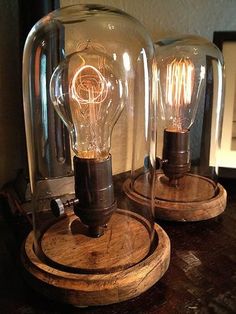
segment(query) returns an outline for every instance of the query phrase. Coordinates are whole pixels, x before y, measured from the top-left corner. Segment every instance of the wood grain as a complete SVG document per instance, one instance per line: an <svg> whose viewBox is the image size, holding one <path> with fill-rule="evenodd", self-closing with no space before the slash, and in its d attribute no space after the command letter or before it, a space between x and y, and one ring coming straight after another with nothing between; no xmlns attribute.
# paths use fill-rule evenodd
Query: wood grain
<svg viewBox="0 0 236 314"><path fill-rule="evenodd" d="M196 175L188 174L183 177L179 179L178 186L170 186L167 178L162 174L156 176L155 193L156 199L167 201L176 202L195 202L207 200L212 199L215 195L217 188L217 184L213 181L205 177L198 176Z"/></svg>
<svg viewBox="0 0 236 314"><path fill-rule="evenodd" d="M21 314L25 313L36 314L60 314L64 313L77 314L125 314L129 313L142 314L165 314L179 313L183 314L202 313L236 313L236 283L235 279L236 251L236 180L220 179L228 194L227 208L220 216L204 221L184 223L169 221L160 221L160 223L171 239L171 262L167 272L154 286L134 299L110 305L84 308L79 308L53 301L45 297L41 293L37 292L23 280L19 260L21 245L29 230L26 220L19 216L11 220L1 217L7 209L7 204L0 203L1 208L0 217L0 289L1 293L0 304L0 313L8 313ZM125 180L121 179L120 185Z"/></svg>
<svg viewBox="0 0 236 314"><path fill-rule="evenodd" d="M196 175L189 174L180 181L180 186L176 187L172 187L168 186L167 181L162 174L157 174L155 190L155 215L158 219L178 221L193 221L206 220L217 216L225 210L227 194L222 185L216 183L210 179ZM138 204L148 204L150 196L147 187L148 181L147 174L139 176L132 186L130 179L126 180L123 187L126 195Z"/></svg>
<svg viewBox="0 0 236 314"><path fill-rule="evenodd" d="M93 270L98 271L102 269L109 272L114 268L124 268L137 263L146 257L150 250L151 236L151 232L143 219L136 219L136 215L127 215L122 211L118 211L114 213L108 225L104 230L103 236L96 238L92 238L88 236L86 227L82 224L77 216L72 211L64 218L59 220L48 228L44 233L40 242L42 252L49 260L62 266L89 271Z"/></svg>
<svg viewBox="0 0 236 314"><path fill-rule="evenodd" d="M52 299L73 304L78 306L101 305L115 303L130 299L141 294L157 282L164 274L169 266L170 256L170 242L168 237L162 228L155 224L155 235L152 250L139 262L123 269L112 271L104 273L100 271L93 274L63 271L51 266L41 259L35 254L34 247L33 233L31 232L28 237L22 250L22 261L24 268L25 278L33 288L42 294ZM117 261L119 254L115 245L114 249L117 253ZM136 223L131 223L130 227L135 226L136 231ZM134 215L131 219L136 219L138 215ZM140 238L139 236L134 240L139 242ZM107 265L111 265L111 261L107 261ZM140 244L142 247L143 239ZM52 229L50 227L47 232ZM97 239L92 239L96 242ZM70 259L70 256L66 256Z"/></svg>

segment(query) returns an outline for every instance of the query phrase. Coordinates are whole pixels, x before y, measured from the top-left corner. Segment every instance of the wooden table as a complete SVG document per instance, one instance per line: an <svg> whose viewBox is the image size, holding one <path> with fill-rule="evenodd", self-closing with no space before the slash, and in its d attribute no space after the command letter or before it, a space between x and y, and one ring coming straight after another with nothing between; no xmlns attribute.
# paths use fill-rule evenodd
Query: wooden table
<svg viewBox="0 0 236 314"><path fill-rule="evenodd" d="M119 313L123 314L156 313L160 314L185 313L236 313L236 180L221 180L228 193L228 203L226 211L217 218L201 222L189 223L157 222L163 227L170 237L172 247L171 262L168 271L158 283L142 295L132 300L118 304L103 307L79 308L54 303L36 293L29 288L22 278L20 268L19 257L20 245L27 232L27 225L21 218L9 219L2 215L0 221L0 314L32 314L83 313L114 314ZM1 214L4 210L2 201L1 202Z"/></svg>

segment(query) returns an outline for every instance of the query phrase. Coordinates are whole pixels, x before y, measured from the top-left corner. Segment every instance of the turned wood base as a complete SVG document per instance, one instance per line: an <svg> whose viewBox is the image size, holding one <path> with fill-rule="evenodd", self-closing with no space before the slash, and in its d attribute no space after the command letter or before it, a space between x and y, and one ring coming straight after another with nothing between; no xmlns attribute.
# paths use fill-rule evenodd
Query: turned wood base
<svg viewBox="0 0 236 314"><path fill-rule="evenodd" d="M147 252L147 247L150 224L143 218L136 214L128 214L123 210L117 210L112 217L112 223L118 226L113 228L112 235L107 231L99 239L86 237L81 230L78 224L78 219L73 213L64 219L70 220L68 224L72 227L70 233L64 226L63 219L59 219L51 225L48 225L39 241L40 243L36 253L34 247L34 242L33 231L29 234L22 249L22 260L25 278L34 289L47 297L57 301L69 303L76 306L86 306L103 305L115 303L127 300L137 296L148 289L158 281L164 274L169 266L170 256L170 242L168 236L161 227L156 224L154 226L155 233L152 247ZM134 235L135 243L133 252L122 251L124 246L122 243L122 228L119 228L119 224L126 222L129 215L128 225ZM109 251L108 258L104 259L101 252L104 252L104 245L109 241ZM129 235L126 234L126 242L129 242ZM76 252L76 246L81 248ZM132 258L128 258L129 254Z"/></svg>
<svg viewBox="0 0 236 314"><path fill-rule="evenodd" d="M206 220L217 216L225 210L226 206L227 193L226 192L222 185L216 183L210 179L198 175L188 174L182 180L177 188L175 187L168 186L167 178L161 173L156 173L155 200L155 216L159 219L175 221L195 221ZM131 184L131 180L129 179L125 181L123 188L127 196L135 202L135 203L144 205L149 203L149 195L142 192L148 190L143 188L143 184L147 185L148 180L147 178L148 174L141 174L135 181L133 185Z"/></svg>

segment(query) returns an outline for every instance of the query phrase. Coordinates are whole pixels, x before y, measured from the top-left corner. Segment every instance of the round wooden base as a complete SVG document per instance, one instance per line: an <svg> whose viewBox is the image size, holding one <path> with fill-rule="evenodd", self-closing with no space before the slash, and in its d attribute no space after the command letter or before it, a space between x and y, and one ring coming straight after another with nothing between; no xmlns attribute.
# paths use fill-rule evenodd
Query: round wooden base
<svg viewBox="0 0 236 314"><path fill-rule="evenodd" d="M71 214L67 218L72 231L68 231L68 221L64 224L62 219L55 222L47 227L39 241L40 245L35 253L33 231L29 235L22 250L22 260L26 280L35 290L52 299L72 304L76 306L86 306L103 305L115 303L130 299L141 294L157 282L168 269L170 257L170 242L168 236L160 226L154 224L154 236L150 250L150 240L143 238L151 235L145 231L151 226L143 218L136 214L129 214L121 209L112 215L113 224L128 223L131 237L120 228L113 228L111 232L107 231L99 238L89 238L77 225L78 218ZM129 245L129 241L135 241L133 252L124 251L124 244ZM102 256L105 248L109 252L106 259ZM149 241L149 251L146 253L146 245ZM127 240L122 243L122 238ZM77 247L81 248L76 252ZM129 217L127 222L126 217Z"/></svg>
<svg viewBox="0 0 236 314"><path fill-rule="evenodd" d="M205 177L191 174L187 174L184 178L181 179L178 187L169 186L166 178L162 173L156 174L155 199L155 216L159 219L177 221L195 221L206 220L217 216L225 210L226 204L227 194L224 188L219 183L217 184L213 181ZM142 187L148 183L148 174L141 174L135 181L133 185L131 184L131 180L129 179L125 181L123 188L127 196L136 203L144 205L149 202L149 195L142 191L146 191L149 189Z"/></svg>

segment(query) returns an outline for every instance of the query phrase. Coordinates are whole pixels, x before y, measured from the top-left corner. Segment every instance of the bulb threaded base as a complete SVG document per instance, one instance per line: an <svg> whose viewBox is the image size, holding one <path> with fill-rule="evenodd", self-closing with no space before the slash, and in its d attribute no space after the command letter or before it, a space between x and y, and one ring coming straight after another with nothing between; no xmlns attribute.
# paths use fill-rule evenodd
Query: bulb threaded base
<svg viewBox="0 0 236 314"><path fill-rule="evenodd" d="M107 224L112 214L116 208L116 202L114 196L114 190L113 188L111 155L110 154L107 159L103 160L95 159L87 159L74 157L75 187L75 196L79 199L79 203L74 205L74 213L81 219L82 223L88 226L89 234L92 237L100 237L103 233L103 226Z"/></svg>
<svg viewBox="0 0 236 314"><path fill-rule="evenodd" d="M163 171L165 175L169 178L170 185L178 185L178 180L186 174L190 169L190 149L189 130L174 131L166 129L164 131L163 160L167 160L163 165Z"/></svg>

